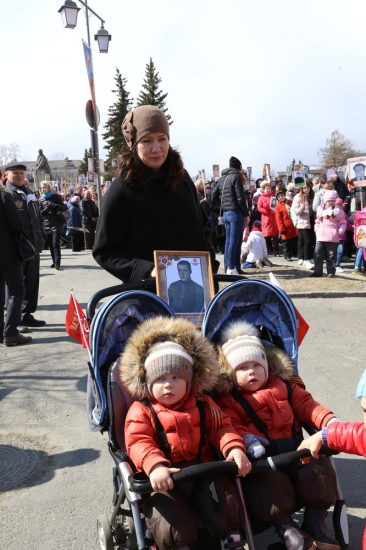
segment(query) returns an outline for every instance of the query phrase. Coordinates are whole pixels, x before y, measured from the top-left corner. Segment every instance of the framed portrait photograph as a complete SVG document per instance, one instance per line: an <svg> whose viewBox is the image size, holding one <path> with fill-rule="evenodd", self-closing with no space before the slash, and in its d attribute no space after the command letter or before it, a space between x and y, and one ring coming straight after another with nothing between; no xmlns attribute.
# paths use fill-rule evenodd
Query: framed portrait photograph
<svg viewBox="0 0 366 550"><path fill-rule="evenodd" d="M337 174L336 167L332 166L328 167L326 167L326 178L327 180L331 180L333 175L334 176Z"/></svg>
<svg viewBox="0 0 366 550"><path fill-rule="evenodd" d="M306 182L305 174L303 170L299 168L299 169L294 170L292 173L292 180L294 184L295 188L297 188L304 187Z"/></svg>
<svg viewBox="0 0 366 550"><path fill-rule="evenodd" d="M219 164L213 164L212 167L212 172L213 178L219 178L220 176L220 171Z"/></svg>
<svg viewBox="0 0 366 550"><path fill-rule="evenodd" d="M169 251L159 250L154 252L154 258L156 275L157 293L161 298L167 302L175 313L186 318L197 325L200 325L204 314L215 292L214 287L210 253L206 251Z"/></svg>
<svg viewBox="0 0 366 550"><path fill-rule="evenodd" d="M356 157L347 159L347 173L349 181L351 181L355 187L361 187L366 186L366 156L362 156L360 157Z"/></svg>
<svg viewBox="0 0 366 550"><path fill-rule="evenodd" d="M95 179L94 176L94 172L88 172L87 177L87 182L90 183L94 183Z"/></svg>

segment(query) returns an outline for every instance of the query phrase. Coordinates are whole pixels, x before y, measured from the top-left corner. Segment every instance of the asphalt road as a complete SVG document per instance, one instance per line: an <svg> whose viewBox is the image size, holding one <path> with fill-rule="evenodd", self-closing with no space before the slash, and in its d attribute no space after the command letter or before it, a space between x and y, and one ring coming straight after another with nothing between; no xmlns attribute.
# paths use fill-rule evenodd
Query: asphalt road
<svg viewBox="0 0 366 550"><path fill-rule="evenodd" d="M95 550L99 548L96 533L96 520L101 513L109 512L112 494L111 462L107 449L107 436L89 431L85 411L86 371L87 354L80 345L68 338L64 331L64 318L71 287L84 308L90 296L97 290L119 282L96 266L89 252L75 253L65 249L63 253L63 269L60 273L48 267L51 262L47 252L42 255L40 297L37 317L47 321L47 326L33 331L34 342L27 346L11 348L0 346L0 487L0 549L12 550L26 548L30 550L76 549ZM295 303L311 327L300 349L300 373L318 401L330 407L344 420L361 419L359 404L354 397L357 382L365 365L365 341L362 330L366 298L312 299L303 298ZM349 510L351 549L359 549L366 508L365 486L366 462L362 458L340 454L334 459ZM259 550L265 548L272 535L268 533L257 538ZM4 471L9 471L9 464L14 469L4 480Z"/></svg>

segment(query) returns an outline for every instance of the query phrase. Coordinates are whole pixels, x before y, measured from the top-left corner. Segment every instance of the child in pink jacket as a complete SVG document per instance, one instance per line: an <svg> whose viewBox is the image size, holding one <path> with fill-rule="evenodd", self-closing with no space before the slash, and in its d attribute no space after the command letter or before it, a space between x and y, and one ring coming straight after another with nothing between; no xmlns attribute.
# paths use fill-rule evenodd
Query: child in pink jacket
<svg viewBox="0 0 366 550"><path fill-rule="evenodd" d="M318 206L315 224L316 242L314 257L314 272L309 276L314 277L323 277L323 261L326 260L327 272L328 277L334 277L336 270L336 259L338 244L340 239L345 233L347 224L344 215L336 205L336 200L338 197L337 192L333 190L327 190L324 194L322 206Z"/></svg>

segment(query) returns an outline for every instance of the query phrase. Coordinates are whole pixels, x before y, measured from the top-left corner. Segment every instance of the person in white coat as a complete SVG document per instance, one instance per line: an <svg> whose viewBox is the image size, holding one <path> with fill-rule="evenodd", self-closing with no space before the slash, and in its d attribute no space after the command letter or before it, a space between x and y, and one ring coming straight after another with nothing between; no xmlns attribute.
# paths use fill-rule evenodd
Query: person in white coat
<svg viewBox="0 0 366 550"><path fill-rule="evenodd" d="M243 242L241 246L242 265L242 269L261 267L264 265L272 265L267 256L267 250L266 241L261 231L261 223L256 220L253 224L252 230L246 242Z"/></svg>

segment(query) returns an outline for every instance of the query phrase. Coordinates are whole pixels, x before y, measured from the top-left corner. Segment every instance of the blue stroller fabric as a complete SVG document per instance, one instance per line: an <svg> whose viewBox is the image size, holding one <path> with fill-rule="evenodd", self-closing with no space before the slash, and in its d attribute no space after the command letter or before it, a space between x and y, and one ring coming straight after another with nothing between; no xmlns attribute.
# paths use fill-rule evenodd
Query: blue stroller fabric
<svg viewBox="0 0 366 550"><path fill-rule="evenodd" d="M219 342L222 331L227 323L242 320L261 328L263 339L283 349L292 359L297 373L298 346L297 335L297 319L293 303L284 291L264 281L254 280L241 280L221 290L212 301L209 306L202 323L202 333L213 342Z"/></svg>
<svg viewBox="0 0 366 550"><path fill-rule="evenodd" d="M174 316L174 312L161 298L147 291L129 291L118 294L103 304L93 319L91 327L91 341L92 363L89 368L87 391L87 410L90 429L95 430L104 429L108 421L107 414L107 403L106 388L109 369L118 358L123 349L128 338L138 324L147 319L159 315Z"/></svg>

